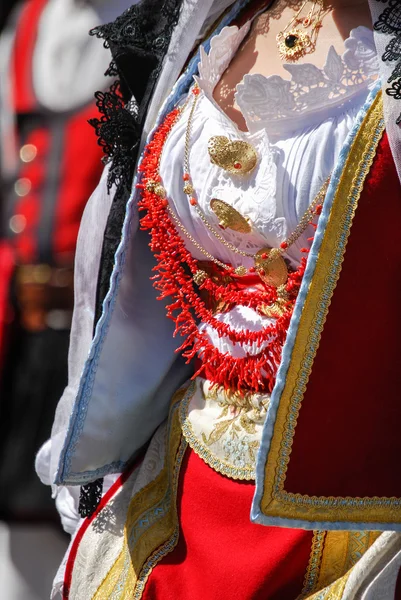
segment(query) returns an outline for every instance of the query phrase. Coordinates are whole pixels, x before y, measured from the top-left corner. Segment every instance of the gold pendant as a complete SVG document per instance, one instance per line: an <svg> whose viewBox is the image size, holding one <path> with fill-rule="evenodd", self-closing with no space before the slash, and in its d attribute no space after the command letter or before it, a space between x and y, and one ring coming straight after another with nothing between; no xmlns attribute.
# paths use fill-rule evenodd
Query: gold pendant
<svg viewBox="0 0 401 600"><path fill-rule="evenodd" d="M219 225L225 229L227 228L242 233L246 234L251 232L251 227L249 223L237 210L227 203L219 199L213 198L210 203L211 208L219 220Z"/></svg>
<svg viewBox="0 0 401 600"><path fill-rule="evenodd" d="M216 165L233 174L244 175L253 171L257 163L258 156L256 151L251 144L241 140L231 141L226 137L222 136L213 136L209 141L208 146L208 150L211 162Z"/></svg>
<svg viewBox="0 0 401 600"><path fill-rule="evenodd" d="M286 290L286 285L280 285L277 290L277 300L271 305L260 305L257 310L262 315L271 318L281 318L288 310L289 293Z"/></svg>
<svg viewBox="0 0 401 600"><path fill-rule="evenodd" d="M276 36L278 51L279 49L280 58L289 62L295 62L307 54L313 52L315 46L309 34L302 30L296 28L285 32L281 32Z"/></svg>
<svg viewBox="0 0 401 600"><path fill-rule="evenodd" d="M258 307L258 312L263 316L276 319L281 317L285 314L286 310L285 306L281 302L277 302L272 305L268 306L269 305L262 305Z"/></svg>
<svg viewBox="0 0 401 600"><path fill-rule="evenodd" d="M146 184L146 190L154 193L158 196L164 198L166 197L166 191L164 187L160 183L153 180L148 180Z"/></svg>
<svg viewBox="0 0 401 600"><path fill-rule="evenodd" d="M288 269L286 264L279 249L263 248L255 254L255 267L258 274L262 281L268 285L277 288L285 284L288 278Z"/></svg>
<svg viewBox="0 0 401 600"><path fill-rule="evenodd" d="M248 272L247 268L241 265L242 266L237 267L234 271L234 273L238 276L243 277L247 275L248 273Z"/></svg>

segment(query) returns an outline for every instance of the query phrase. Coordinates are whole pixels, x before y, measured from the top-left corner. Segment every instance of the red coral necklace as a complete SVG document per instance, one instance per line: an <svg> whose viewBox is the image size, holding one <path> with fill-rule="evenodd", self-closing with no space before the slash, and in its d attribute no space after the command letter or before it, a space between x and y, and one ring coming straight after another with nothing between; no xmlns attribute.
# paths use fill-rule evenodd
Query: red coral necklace
<svg viewBox="0 0 401 600"><path fill-rule="evenodd" d="M176 322L175 334L185 338L179 349L188 362L198 355L202 365L193 376L201 375L217 385L229 390L243 393L272 391L291 317L306 265L306 257L302 258L298 268L288 273L288 278L280 291L273 285L269 285L256 274L248 274L245 278L237 275L233 266L217 260L191 236L169 204L159 171L160 160L167 139L172 129L184 110L186 106L172 110L156 130L151 140L146 147L141 165L142 181L136 186L142 191L138 209L147 211L141 220L141 228L150 232L151 238L150 247L157 261L153 278L154 286L160 293L159 299L170 297L172 301L167 308L167 316ZM216 318L214 310L218 306L218 312L227 311L238 305L249 307L263 315L272 318L261 331L237 330ZM212 327L219 335L242 347L256 345L260 350L256 355L243 351L244 356L239 358L222 352L211 343L206 333L198 329L199 322ZM205 263L195 259L188 250L180 232L194 244L210 262ZM199 93L194 87L195 96Z"/></svg>

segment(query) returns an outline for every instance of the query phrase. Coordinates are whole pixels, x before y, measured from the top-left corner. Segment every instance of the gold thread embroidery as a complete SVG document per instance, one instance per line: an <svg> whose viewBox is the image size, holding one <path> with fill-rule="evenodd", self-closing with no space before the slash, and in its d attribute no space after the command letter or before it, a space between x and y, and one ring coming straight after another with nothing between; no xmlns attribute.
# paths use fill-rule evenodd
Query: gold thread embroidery
<svg viewBox="0 0 401 600"><path fill-rule="evenodd" d="M177 454L175 474L174 475L172 495L172 504L170 512L168 516L171 522L170 527L171 534L164 544L155 551L144 564L137 581L135 592L133 596L133 600L140 600L149 577L154 568L160 561L160 560L174 549L178 542L179 536L179 524L177 508L177 498L178 480L183 457L187 448L187 442L182 438L180 443L180 447Z"/></svg>
<svg viewBox="0 0 401 600"><path fill-rule="evenodd" d="M381 532L355 531L315 531L312 546L312 550L303 592L298 600L325 600L341 598L345 585L352 570L365 553L379 536Z"/></svg>
<svg viewBox="0 0 401 600"><path fill-rule="evenodd" d="M93 600L140 600L150 573L159 561L174 548L178 540L179 527L176 500L177 487L181 464L187 445L182 436L178 413L179 402L186 396L193 393L194 383L189 388L179 390L173 398L169 421L170 432L166 435L168 448L164 466L159 475L133 497L130 503L124 534L123 549L93 597Z"/></svg>
<svg viewBox="0 0 401 600"><path fill-rule="evenodd" d="M220 458L213 453L207 446L208 440L204 439L202 443L195 433L188 417L188 411L191 397L188 393L185 398L181 401L180 410L180 419L183 434L191 449L214 470L232 479L252 481L255 479L255 467L243 466L238 466ZM223 421L214 432L215 436L225 433L231 424L231 421ZM257 448L252 446L249 451L254 452L254 458L256 461L256 456ZM243 419L243 426L248 426ZM214 441L214 438L208 441Z"/></svg>
<svg viewBox="0 0 401 600"><path fill-rule="evenodd" d="M235 467L240 466L255 469L257 451L259 447L261 431L258 436L257 424L262 425L266 416L270 397L266 395L234 392L213 385L208 391L203 390L205 398L217 404L221 410L208 437L202 431L202 438L204 445L210 448L223 438L224 456L225 461Z"/></svg>
<svg viewBox="0 0 401 600"><path fill-rule="evenodd" d="M364 183L373 163L377 148L384 131L382 97L379 91L358 131L347 159L337 188L330 217L322 243L320 253L301 317L284 388L278 408L275 425L265 469L265 486L261 503L262 513L268 516L313 521L379 522L401 520L401 500L396 498L353 498L317 497L285 492L284 485L297 418L319 342L330 301L338 280L353 219Z"/></svg>
<svg viewBox="0 0 401 600"><path fill-rule="evenodd" d="M341 600L346 584L351 573L347 573L342 577L331 585L325 589L309 597L308 600Z"/></svg>
<svg viewBox="0 0 401 600"><path fill-rule="evenodd" d="M311 553L305 577L303 591L297 600L302 600L309 597L308 596L311 592L315 590L319 574L322 559L324 543L326 534L326 531L318 530L313 532Z"/></svg>

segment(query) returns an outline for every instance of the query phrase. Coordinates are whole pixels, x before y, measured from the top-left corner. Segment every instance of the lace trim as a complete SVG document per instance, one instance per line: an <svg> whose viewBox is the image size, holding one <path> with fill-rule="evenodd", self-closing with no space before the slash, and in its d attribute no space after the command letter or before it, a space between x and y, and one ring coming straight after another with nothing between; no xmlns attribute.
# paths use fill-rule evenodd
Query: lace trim
<svg viewBox="0 0 401 600"><path fill-rule="evenodd" d="M154 54L164 53L170 41L170 36L166 37L169 29L177 23L181 3L176 0L165 0L160 7L160 0L148 0L134 5L128 9L113 22L92 29L91 34L104 40L104 45L107 49L115 45L122 47L133 46Z"/></svg>
<svg viewBox="0 0 401 600"><path fill-rule="evenodd" d="M108 92L95 92L96 104L102 117L90 119L89 122L95 129L99 144L102 148L105 155L103 163L111 163L107 184L109 192L112 185L122 186L127 189L130 185L132 174L132 156L138 145L140 137L140 127L138 121L138 107L134 100L130 100L129 109L125 105L121 94L119 82L115 81Z"/></svg>
<svg viewBox="0 0 401 600"><path fill-rule="evenodd" d="M401 5L399 0L390 0L389 4L384 10L375 24L374 29L385 34L395 34L386 47L385 52L382 57L383 62L396 62L395 67L387 82L392 85L385 92L396 100L401 100ZM401 113L396 122L399 126L401 123ZM376 0L379 2L387 2L387 0Z"/></svg>
<svg viewBox="0 0 401 600"><path fill-rule="evenodd" d="M240 394L227 392L207 381L198 378L192 383L180 405L180 420L183 434L190 447L203 461L216 471L234 480L253 481L256 476L256 458L259 447L270 398L269 394Z"/></svg>
<svg viewBox="0 0 401 600"><path fill-rule="evenodd" d="M262 75L254 74L246 75L243 80L237 87L236 100L246 120L250 130L254 128L252 124L294 117L294 113L303 114L339 100L343 101L376 80L379 69L378 60L372 31L365 27L358 27L352 31L350 36L345 42L345 51L342 57L331 46L324 67L321 69L312 64L287 64L284 68L292 75L290 80L277 76L266 77ZM213 91L250 27L248 24L240 29L234 26L224 28L220 34L213 39L209 55L203 52L200 66L198 83L207 96L212 99Z"/></svg>
<svg viewBox="0 0 401 600"><path fill-rule="evenodd" d="M82 518L91 517L95 511L99 504L101 500L103 488L103 479L99 479L86 485L81 486L80 490L79 505L78 509L79 513Z"/></svg>
<svg viewBox="0 0 401 600"><path fill-rule="evenodd" d="M139 53L153 53L153 68L148 77L147 87L150 91L158 78L173 30L178 21L181 0L165 0L160 7L160 0L152 0L131 7L113 22L93 29L90 34L103 39L106 47L112 48L113 56L107 74L120 77L113 84L108 92L96 92L97 104L102 117L90 121L95 128L99 143L105 152L104 163L110 163L107 189L116 184L116 190L105 232L105 243L102 255L97 294L95 324L101 316L103 302L108 290L110 278L114 264L114 255L120 240L126 205L130 192L139 146L144 117L150 97L150 92L140 107L129 94L124 98L120 82L127 80L117 61L122 55L124 48L136 48Z"/></svg>
<svg viewBox="0 0 401 600"><path fill-rule="evenodd" d="M220 33L212 38L208 54L201 45L200 52L200 60L198 68L199 76L197 79L199 85L208 96L212 96L214 90L224 72L228 67L236 51L248 33L252 24L248 23L240 28L236 26L225 26Z"/></svg>
<svg viewBox="0 0 401 600"><path fill-rule="evenodd" d="M102 118L89 120L96 131L98 142L105 152L105 163L111 163L108 179L108 190L114 184L126 190L130 189L135 161L141 134L143 115L146 114L146 106L140 109L132 96L127 80L118 63L118 57L123 54L124 48L135 49L137 55L146 55L154 67L149 76L148 87L153 85L159 76L164 56L168 48L172 32L178 21L181 0L165 0L160 8L160 0L151 0L132 6L113 22L92 29L90 34L104 40L104 47L112 49L113 58L105 75L119 78L106 93L96 92L97 105Z"/></svg>

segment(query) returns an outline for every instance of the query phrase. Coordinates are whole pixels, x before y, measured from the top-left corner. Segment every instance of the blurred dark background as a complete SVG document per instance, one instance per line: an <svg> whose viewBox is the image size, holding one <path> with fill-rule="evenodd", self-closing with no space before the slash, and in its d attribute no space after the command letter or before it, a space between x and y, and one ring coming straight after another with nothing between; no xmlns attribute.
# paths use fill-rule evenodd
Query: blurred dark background
<svg viewBox="0 0 401 600"><path fill-rule="evenodd" d="M69 537L62 529L50 488L40 482L34 470L35 454L50 435L56 406L67 382L67 357L73 306L73 278L75 249L80 220L87 200L96 186L102 170L102 152L88 119L100 116L93 97L96 90L104 90L112 83L103 76L110 58L100 41L88 35L89 30L102 22L113 20L131 2L122 0L0 0L0 579L2 583L1 598L8 600L44 600L49 598L53 578L67 548Z"/></svg>

